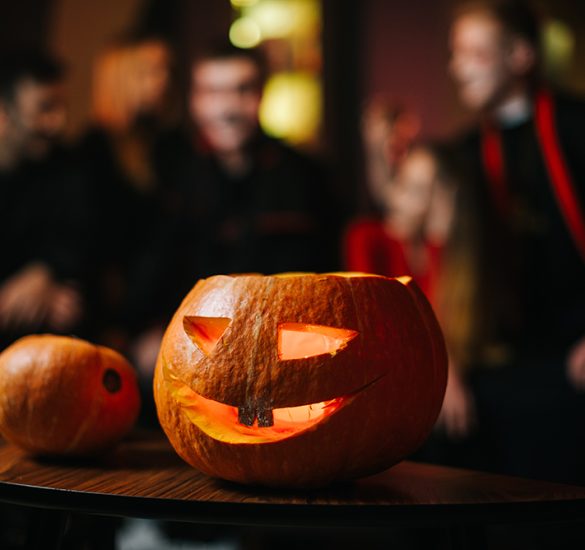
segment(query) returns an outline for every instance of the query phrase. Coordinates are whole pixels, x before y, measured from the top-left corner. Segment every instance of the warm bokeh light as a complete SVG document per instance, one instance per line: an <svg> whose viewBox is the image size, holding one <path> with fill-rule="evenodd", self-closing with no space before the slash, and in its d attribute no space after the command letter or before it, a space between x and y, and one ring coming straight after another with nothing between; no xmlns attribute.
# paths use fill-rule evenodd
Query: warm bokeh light
<svg viewBox="0 0 585 550"><path fill-rule="evenodd" d="M282 38L297 34L311 33L315 27L319 26L320 11L318 3L313 0L263 0L243 10L245 16L250 18L257 22L264 38Z"/></svg>
<svg viewBox="0 0 585 550"><path fill-rule="evenodd" d="M268 60L269 72L272 76L268 79L260 112L260 123L264 131L269 135L283 140L294 146L317 148L322 115L322 91L320 79L321 65L321 3L317 0L232 0L234 19L229 31L229 38L232 44L243 49L261 46Z"/></svg>
<svg viewBox="0 0 585 550"><path fill-rule="evenodd" d="M297 72L274 74L267 82L262 103L260 109L260 122L265 132L272 136L284 139L293 144L306 143L317 134L321 117L321 89L319 80L315 75Z"/></svg>
<svg viewBox="0 0 585 550"><path fill-rule="evenodd" d="M248 17L243 17L235 20L232 24L229 31L229 38L232 44L241 48L252 48L258 45L262 39L262 33L256 21Z"/></svg>
<svg viewBox="0 0 585 550"><path fill-rule="evenodd" d="M567 70L571 64L575 46L575 36L570 27L560 20L551 20L545 26L543 32L544 59L546 70L549 76L557 77Z"/></svg>
<svg viewBox="0 0 585 550"><path fill-rule="evenodd" d="M236 8L240 8L252 6L258 3L259 0L231 0L231 5Z"/></svg>

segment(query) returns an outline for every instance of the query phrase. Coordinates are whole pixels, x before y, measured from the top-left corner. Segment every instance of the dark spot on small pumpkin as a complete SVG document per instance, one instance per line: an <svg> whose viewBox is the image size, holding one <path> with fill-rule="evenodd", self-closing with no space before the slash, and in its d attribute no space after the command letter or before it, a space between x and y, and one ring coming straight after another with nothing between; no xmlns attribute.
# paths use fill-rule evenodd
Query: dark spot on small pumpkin
<svg viewBox="0 0 585 550"><path fill-rule="evenodd" d="M121 388L122 383L121 378L118 372L112 369L107 369L104 373L102 380L103 385L109 393L114 393L118 392Z"/></svg>

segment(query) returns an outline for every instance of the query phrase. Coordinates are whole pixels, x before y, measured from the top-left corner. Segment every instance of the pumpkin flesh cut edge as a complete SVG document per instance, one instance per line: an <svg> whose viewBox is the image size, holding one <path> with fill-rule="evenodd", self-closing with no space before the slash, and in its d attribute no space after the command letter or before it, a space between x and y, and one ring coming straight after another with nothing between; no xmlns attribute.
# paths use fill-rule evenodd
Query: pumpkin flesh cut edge
<svg viewBox="0 0 585 550"><path fill-rule="evenodd" d="M294 407L276 408L272 410L274 424L269 427L259 427L256 422L250 427L238 422L238 408L199 395L171 373L163 360L163 379L170 396L175 399L190 422L212 439L229 444L262 444L279 442L298 435L313 428L350 403L358 393L378 380L374 380L352 394L317 403L308 404Z"/></svg>

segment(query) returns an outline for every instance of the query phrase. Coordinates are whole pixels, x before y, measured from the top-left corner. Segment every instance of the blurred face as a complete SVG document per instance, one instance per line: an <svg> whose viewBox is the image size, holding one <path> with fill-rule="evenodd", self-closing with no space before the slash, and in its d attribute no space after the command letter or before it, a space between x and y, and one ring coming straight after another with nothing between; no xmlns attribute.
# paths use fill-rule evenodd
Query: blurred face
<svg viewBox="0 0 585 550"><path fill-rule="evenodd" d="M390 212L393 225L405 237L413 237L422 230L430 207L433 187L436 177L436 165L433 155L423 149L414 149L403 161L395 180L389 187L387 193L387 206Z"/></svg>
<svg viewBox="0 0 585 550"><path fill-rule="evenodd" d="M196 65L193 70L193 78L190 104L192 117L202 133L214 150L221 153L231 153L241 151L258 131L258 113L261 97L261 87L259 70L253 62L245 58L231 58L205 61Z"/></svg>
<svg viewBox="0 0 585 550"><path fill-rule="evenodd" d="M135 112L140 113L151 113L157 110L163 103L169 82L169 52L164 44L152 41L138 46L136 52L136 64L133 76L132 90L134 90L136 95L135 100Z"/></svg>
<svg viewBox="0 0 585 550"><path fill-rule="evenodd" d="M451 29L451 55L450 70L458 87L461 100L468 107L473 110L482 110L494 107L506 92L517 75L510 58L510 39L505 37L502 27L498 21L486 14L479 12L462 15L456 19Z"/></svg>
<svg viewBox="0 0 585 550"><path fill-rule="evenodd" d="M39 159L45 156L50 150L53 143L61 138L65 128L66 118L66 106L64 90L62 83L41 84L28 79L17 85L14 101L7 109L10 130L9 135L13 144L26 158Z"/></svg>

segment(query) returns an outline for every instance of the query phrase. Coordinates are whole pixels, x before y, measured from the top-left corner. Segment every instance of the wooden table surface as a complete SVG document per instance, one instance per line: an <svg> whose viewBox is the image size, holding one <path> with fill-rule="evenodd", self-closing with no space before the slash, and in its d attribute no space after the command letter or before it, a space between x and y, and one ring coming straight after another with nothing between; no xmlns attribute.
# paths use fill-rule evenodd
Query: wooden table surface
<svg viewBox="0 0 585 550"><path fill-rule="evenodd" d="M404 462L382 473L350 483L312 491L284 491L242 486L209 478L181 461L161 434L143 433L134 435L98 461L68 461L33 458L11 445L0 442L0 501L37 507L107 515L154 518L215 524L280 526L308 525L341 526L351 522L352 526L433 525L472 523L563 521L585 519L585 487L575 487L411 462Z"/></svg>

